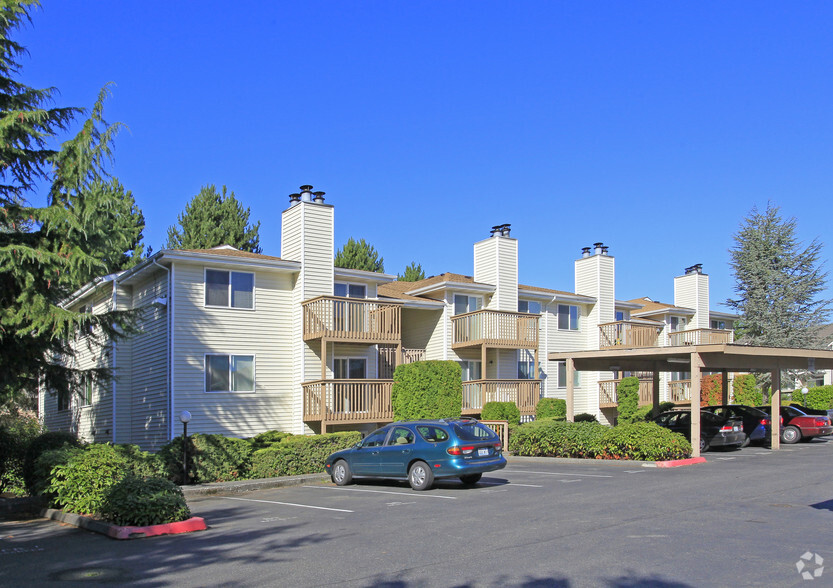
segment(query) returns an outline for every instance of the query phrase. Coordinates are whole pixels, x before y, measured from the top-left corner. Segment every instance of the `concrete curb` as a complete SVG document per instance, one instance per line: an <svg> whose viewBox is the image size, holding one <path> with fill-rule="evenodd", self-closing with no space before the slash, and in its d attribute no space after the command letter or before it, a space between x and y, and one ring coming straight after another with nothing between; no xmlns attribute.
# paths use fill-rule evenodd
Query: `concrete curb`
<svg viewBox="0 0 833 588"><path fill-rule="evenodd" d="M102 534L115 539L131 539L170 534L179 534L207 529L204 519L200 517L193 517L185 521L140 527L136 526L121 526L93 519L85 516L54 509L45 509L40 513L43 518L53 520Z"/></svg>
<svg viewBox="0 0 833 588"><path fill-rule="evenodd" d="M707 460L703 457L697 457L695 458L691 458L679 460L675 460L656 462L656 467L661 468L670 468L687 466L702 463L706 463Z"/></svg>
<svg viewBox="0 0 833 588"><path fill-rule="evenodd" d="M186 499L222 494L234 494L266 489L294 486L324 482L330 479L329 475L324 473L271 478L202 484L193 486L180 486Z"/></svg>

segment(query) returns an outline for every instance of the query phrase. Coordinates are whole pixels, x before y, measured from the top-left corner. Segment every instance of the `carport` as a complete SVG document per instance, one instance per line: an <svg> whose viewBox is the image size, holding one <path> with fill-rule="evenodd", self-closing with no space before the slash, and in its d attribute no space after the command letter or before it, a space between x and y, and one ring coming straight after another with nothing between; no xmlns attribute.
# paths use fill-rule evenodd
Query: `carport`
<svg viewBox="0 0 833 588"><path fill-rule="evenodd" d="M659 406L659 373L664 372L690 371L692 406L699 404L702 372L720 372L723 377L723 404L728 403L728 372L770 371L772 376L772 390L771 399L772 415L778 415L781 401L781 371L790 369L815 371L833 369L833 351L789 348L760 347L735 344L709 344L672 347L633 348L565 352L553 352L548 355L549 361L566 361L567 419L572 421L574 417L574 371L634 371L653 372L653 407ZM700 410L691 410L691 440L694 456L700 456ZM779 429L772 426L771 449L776 450L780 448Z"/></svg>

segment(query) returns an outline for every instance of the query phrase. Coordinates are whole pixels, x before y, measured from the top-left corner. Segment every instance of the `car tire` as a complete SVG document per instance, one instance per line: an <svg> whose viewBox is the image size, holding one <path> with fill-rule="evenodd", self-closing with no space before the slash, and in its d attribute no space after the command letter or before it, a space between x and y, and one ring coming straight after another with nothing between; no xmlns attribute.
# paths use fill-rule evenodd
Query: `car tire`
<svg viewBox="0 0 833 588"><path fill-rule="evenodd" d="M701 434L700 441L700 451L701 453L708 452L710 447L710 445Z"/></svg>
<svg viewBox="0 0 833 588"><path fill-rule="evenodd" d="M350 484L352 480L352 472L348 463L344 460L338 460L333 466L331 477L334 483L339 486L344 486Z"/></svg>
<svg viewBox="0 0 833 588"><path fill-rule="evenodd" d="M781 435L781 441L785 444L792 444L796 443L800 440L802 436L800 430L796 427L791 425L786 427L785 427Z"/></svg>
<svg viewBox="0 0 833 588"><path fill-rule="evenodd" d="M469 474L460 476L460 479L463 484L469 485L473 485L480 481L482 477L482 473L478 473L474 474Z"/></svg>
<svg viewBox="0 0 833 588"><path fill-rule="evenodd" d="M422 461L418 461L411 465L408 475L408 480L410 485L413 490L422 491L429 489L432 486L434 478L433 473L428 465Z"/></svg>

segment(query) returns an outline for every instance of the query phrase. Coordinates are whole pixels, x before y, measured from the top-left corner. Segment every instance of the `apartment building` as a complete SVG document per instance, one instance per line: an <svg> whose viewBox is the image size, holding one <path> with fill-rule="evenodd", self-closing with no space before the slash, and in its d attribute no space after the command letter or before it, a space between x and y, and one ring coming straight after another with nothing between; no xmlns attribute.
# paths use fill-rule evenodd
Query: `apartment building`
<svg viewBox="0 0 833 588"><path fill-rule="evenodd" d="M462 415L478 415L486 401L514 401L526 417L532 417L540 397L565 397L567 387L565 362L545 361L551 352L610 348L699 344L704 341L731 342L733 315L709 311L708 276L696 265L674 279L675 304L665 304L646 298L624 301L615 298L615 259L602 242L583 249L575 263L575 282L572 291L518 283L519 240L511 236L511 225L493 226L473 247L473 276L448 272L416 282L400 282L392 275L333 267L335 208L305 185L282 214L280 257L248 253L226 246L205 250L162 250L130 270L97 280L78 291L66 306L92 312L113 308L135 310L141 333L101 346L82 336L75 343L77 368L110 367L116 377L106 384L88 383L69 399L41 392L40 413L49 430L72 430L89 441L137 444L153 450L183 431L178 415L187 409L192 416L188 431L246 437L271 429L302 433L373 427L392 420L391 393L395 365L429 359L458 361L463 375ZM626 374L610 371L576 373L573 383L576 412L589 412L608 422L615 417L615 384ZM685 403L691 399L684 372L660 380L660 398ZM646 381L645 403L652 398L652 382Z"/></svg>

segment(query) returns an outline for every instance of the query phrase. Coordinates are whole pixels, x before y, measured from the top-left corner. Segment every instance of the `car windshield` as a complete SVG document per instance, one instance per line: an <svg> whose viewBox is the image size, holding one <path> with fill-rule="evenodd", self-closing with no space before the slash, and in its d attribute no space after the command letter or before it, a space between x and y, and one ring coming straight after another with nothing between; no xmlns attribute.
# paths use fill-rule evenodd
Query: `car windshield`
<svg viewBox="0 0 833 588"><path fill-rule="evenodd" d="M453 426L455 433L460 440L467 441L481 441L491 439L496 437L496 433L489 428L479 423L473 422L469 423L465 422L455 423Z"/></svg>

